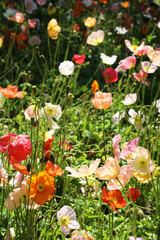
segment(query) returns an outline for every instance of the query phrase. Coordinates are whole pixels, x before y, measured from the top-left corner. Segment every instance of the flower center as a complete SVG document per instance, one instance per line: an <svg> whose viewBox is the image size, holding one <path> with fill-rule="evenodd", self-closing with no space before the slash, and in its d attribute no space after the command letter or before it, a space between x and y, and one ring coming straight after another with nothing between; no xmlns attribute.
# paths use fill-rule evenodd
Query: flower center
<svg viewBox="0 0 160 240"><path fill-rule="evenodd" d="M132 45L133 50L135 51L138 47L138 45Z"/></svg>
<svg viewBox="0 0 160 240"><path fill-rule="evenodd" d="M43 184L38 184L37 186L37 190L40 192L44 191L45 188Z"/></svg>
<svg viewBox="0 0 160 240"><path fill-rule="evenodd" d="M139 158L137 162L138 166L141 168L146 168L148 164L147 158L146 160L143 156L142 158Z"/></svg>
<svg viewBox="0 0 160 240"><path fill-rule="evenodd" d="M70 222L70 218L68 217L61 217L60 221L62 226L67 226Z"/></svg>

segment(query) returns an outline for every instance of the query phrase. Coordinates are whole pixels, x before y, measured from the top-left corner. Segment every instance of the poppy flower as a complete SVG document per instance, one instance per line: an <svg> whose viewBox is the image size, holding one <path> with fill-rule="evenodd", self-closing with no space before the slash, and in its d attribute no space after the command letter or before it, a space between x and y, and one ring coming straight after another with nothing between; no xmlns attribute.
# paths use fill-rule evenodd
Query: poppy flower
<svg viewBox="0 0 160 240"><path fill-rule="evenodd" d="M85 19L84 20L84 24L85 26L90 28L94 26L96 23L96 18L87 17L89 18Z"/></svg>
<svg viewBox="0 0 160 240"><path fill-rule="evenodd" d="M84 4L80 1L82 0L76 0L74 7L72 10L73 10L73 14L76 18L77 16L78 18L79 14L80 16L83 11L83 8Z"/></svg>
<svg viewBox="0 0 160 240"><path fill-rule="evenodd" d="M17 134L12 133L8 133L10 134L7 134L1 137L0 140L0 152L5 153L7 151L9 142L10 142L10 139L17 136Z"/></svg>
<svg viewBox="0 0 160 240"><path fill-rule="evenodd" d="M53 136L53 138L49 138L46 142L44 146L44 153L46 158L49 159L50 157L50 156L52 149L52 142L54 138Z"/></svg>
<svg viewBox="0 0 160 240"><path fill-rule="evenodd" d="M60 145L62 149L64 148L66 150L71 150L73 145L72 144L71 146L67 140L66 138L63 142L63 140L60 141Z"/></svg>
<svg viewBox="0 0 160 240"><path fill-rule="evenodd" d="M126 202L122 195L121 191L119 190L112 190L108 192L107 191L106 187L103 187L103 192L102 190L103 197L100 197L104 203L105 202L107 204L109 204L112 209L116 212L118 213L118 211L114 208L124 208L126 206Z"/></svg>
<svg viewBox="0 0 160 240"><path fill-rule="evenodd" d="M120 169L117 159L111 158L113 157L108 157L106 161L105 162L104 166L98 168L95 172L95 177L103 180L111 180L116 178L120 173Z"/></svg>
<svg viewBox="0 0 160 240"><path fill-rule="evenodd" d="M71 238L71 240L95 240L93 237L84 230L80 231L76 230L72 233Z"/></svg>
<svg viewBox="0 0 160 240"><path fill-rule="evenodd" d="M102 30L97 30L99 31L95 31L90 34L87 39L87 44L94 46L96 46L103 42L104 38L104 31Z"/></svg>
<svg viewBox="0 0 160 240"><path fill-rule="evenodd" d="M16 86L14 86L8 85L7 88L1 88L0 86L0 91L4 96L12 99L17 97L18 98L23 98L24 94L24 92L22 91L18 91L18 87Z"/></svg>
<svg viewBox="0 0 160 240"><path fill-rule="evenodd" d="M122 102L123 104L128 106L129 105L134 104L137 100L137 94L136 93L130 94L132 93L128 94L125 96L124 102L123 100Z"/></svg>
<svg viewBox="0 0 160 240"><path fill-rule="evenodd" d="M126 28L127 30L131 29L131 28L133 24L133 18L131 18L128 14L124 14L122 21L122 26Z"/></svg>
<svg viewBox="0 0 160 240"><path fill-rule="evenodd" d="M75 170L71 167L66 167L65 169L71 173L72 174L67 176L78 178L84 177L88 177L88 176L93 174L93 172L94 174L97 168L100 163L101 160L99 159L95 159L97 160L92 161L89 167L86 165L81 166L78 170L78 171Z"/></svg>
<svg viewBox="0 0 160 240"><path fill-rule="evenodd" d="M54 164L50 161L48 160L46 164L45 171L51 176L59 176L63 175L63 171L58 165Z"/></svg>
<svg viewBox="0 0 160 240"><path fill-rule="evenodd" d="M77 24L75 24L72 28L73 33L74 32L78 32L80 29L79 25Z"/></svg>
<svg viewBox="0 0 160 240"><path fill-rule="evenodd" d="M121 3L122 7L124 8L128 8L130 5L130 1L125 1Z"/></svg>
<svg viewBox="0 0 160 240"><path fill-rule="evenodd" d="M6 183L8 179L8 175L6 171L3 166L2 161L1 163L1 158L0 161L0 180L6 181ZM1 184L0 183L0 185L1 185Z"/></svg>
<svg viewBox="0 0 160 240"><path fill-rule="evenodd" d="M13 167L15 170L20 172L21 174L25 175L29 175L31 174L27 171L27 167L19 163L15 163L14 162Z"/></svg>
<svg viewBox="0 0 160 240"><path fill-rule="evenodd" d="M83 64L85 60L85 55L82 55L74 54L73 59L74 62L78 64Z"/></svg>
<svg viewBox="0 0 160 240"><path fill-rule="evenodd" d="M131 56L129 57L128 57L124 59L119 62L119 67L125 70L130 69L135 67L136 63L136 57L135 56Z"/></svg>
<svg viewBox="0 0 160 240"><path fill-rule="evenodd" d="M148 74L149 73L145 72L142 68L139 73L134 72L133 75L135 79L143 84L146 84L144 85L148 86L151 84L147 81L146 80L148 76Z"/></svg>
<svg viewBox="0 0 160 240"><path fill-rule="evenodd" d="M98 109L107 109L111 106L112 102L112 97L111 93L108 93L96 92L94 96L94 98L92 98L92 102L95 108L96 107Z"/></svg>
<svg viewBox="0 0 160 240"><path fill-rule="evenodd" d="M142 26L142 34L146 36L149 32L149 28L145 22Z"/></svg>
<svg viewBox="0 0 160 240"><path fill-rule="evenodd" d="M8 154L12 157L14 158L14 162L19 163L21 161L26 159L29 154L30 156L31 152L31 140L26 137L30 137L27 135L19 134L21 135L16 136L13 138L11 140L9 144L8 150Z"/></svg>
<svg viewBox="0 0 160 240"><path fill-rule="evenodd" d="M122 135L118 134L117 135L116 134L112 140L112 144L114 157L118 160L119 163L120 159L120 149L119 144L121 141L121 136Z"/></svg>
<svg viewBox="0 0 160 240"><path fill-rule="evenodd" d="M49 175L46 171L41 171L36 175L32 175L31 179L32 180L28 179L28 187L30 183L30 191L28 191L27 189L26 194L29 198L30 199L34 200L38 205L42 205L46 203L46 202L51 200L53 197L56 189L55 188L55 182L54 178Z"/></svg>
<svg viewBox="0 0 160 240"><path fill-rule="evenodd" d="M95 80L94 80L91 86L92 87L92 91L95 97L95 93L98 91L100 91L99 85L97 81Z"/></svg>
<svg viewBox="0 0 160 240"><path fill-rule="evenodd" d="M58 35L61 31L61 28L58 24L56 19L51 19L49 23L48 24L47 28L48 34L52 39L57 39Z"/></svg>
<svg viewBox="0 0 160 240"><path fill-rule="evenodd" d="M107 83L114 82L118 81L118 74L114 69L110 68L106 68L103 72L102 75L103 73L103 77L106 82Z"/></svg>
<svg viewBox="0 0 160 240"><path fill-rule="evenodd" d="M127 192L127 198L131 199L129 198L131 198L133 202L135 202L141 194L142 193L138 190L140 189L134 189L136 188L133 187L129 188L129 192Z"/></svg>

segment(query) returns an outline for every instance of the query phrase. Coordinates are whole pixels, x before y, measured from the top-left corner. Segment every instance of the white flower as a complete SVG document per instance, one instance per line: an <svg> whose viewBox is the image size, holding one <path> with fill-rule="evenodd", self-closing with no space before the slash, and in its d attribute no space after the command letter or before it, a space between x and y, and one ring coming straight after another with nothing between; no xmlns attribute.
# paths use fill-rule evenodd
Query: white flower
<svg viewBox="0 0 160 240"><path fill-rule="evenodd" d="M123 117L124 119L125 114L124 110L121 114L119 111L114 115L113 116L113 123L114 127Z"/></svg>
<svg viewBox="0 0 160 240"><path fill-rule="evenodd" d="M60 223L60 226L62 231L64 235L68 235L70 231L70 229L79 229L80 227L79 223L76 220L76 214L74 210L69 206L66 205L62 207L57 213L57 218Z"/></svg>
<svg viewBox="0 0 160 240"><path fill-rule="evenodd" d="M44 138L45 142L49 139L52 138L53 134L54 134L55 130L60 128L57 123L56 124L53 120L52 122L51 126L52 124L52 129L50 131L46 132L45 133L45 140Z"/></svg>
<svg viewBox="0 0 160 240"><path fill-rule="evenodd" d="M67 76L72 74L74 71L74 63L71 61L67 61L69 60L65 61L61 63L60 62L59 68L59 72L63 75Z"/></svg>
<svg viewBox="0 0 160 240"><path fill-rule="evenodd" d="M99 45L102 41L103 43L104 37L104 31L102 30L97 30L99 31L94 31L88 36L87 40L87 44L95 46Z"/></svg>
<svg viewBox="0 0 160 240"><path fill-rule="evenodd" d="M160 22L158 22L157 26L160 30Z"/></svg>
<svg viewBox="0 0 160 240"><path fill-rule="evenodd" d="M140 126L141 128L143 121L144 123L145 117L145 116L140 114L140 110L137 114L137 111L136 113L134 109L130 109L128 113L131 117L130 119L129 117L129 122L131 122L134 126L137 132L138 130L139 132Z"/></svg>
<svg viewBox="0 0 160 240"><path fill-rule="evenodd" d="M155 105L158 110L159 114L160 112L160 99L157 100L152 104Z"/></svg>
<svg viewBox="0 0 160 240"><path fill-rule="evenodd" d="M103 63L106 64L110 65L114 64L117 58L117 56L116 55L112 55L111 57L108 56L103 53L101 53L100 58L101 58Z"/></svg>
<svg viewBox="0 0 160 240"><path fill-rule="evenodd" d="M130 105L136 102L137 100L137 94L135 93L133 94L127 94L124 101L121 102L125 105Z"/></svg>
<svg viewBox="0 0 160 240"><path fill-rule="evenodd" d="M7 18L10 18L15 16L16 12L15 9L8 8L5 13L2 14Z"/></svg>
<svg viewBox="0 0 160 240"><path fill-rule="evenodd" d="M128 30L124 27L116 27L115 30L117 33L118 34L124 34L128 32Z"/></svg>
<svg viewBox="0 0 160 240"><path fill-rule="evenodd" d="M0 92L0 108L2 108L4 104L5 100L5 99L4 95Z"/></svg>
<svg viewBox="0 0 160 240"><path fill-rule="evenodd" d="M54 105L50 103L45 103L45 107L41 109L41 114L45 116L53 118L51 117L53 117L58 120L60 117L61 119L62 113L60 105Z"/></svg>
<svg viewBox="0 0 160 240"><path fill-rule="evenodd" d="M30 105L25 111L24 113L25 117L27 120L31 120L31 118L34 118L36 121L39 117L39 113L41 112L37 109L35 109L35 105Z"/></svg>
<svg viewBox="0 0 160 240"><path fill-rule="evenodd" d="M142 63L141 61L141 66L144 72L151 73L153 73L157 70L157 66L155 64L148 61L143 61Z"/></svg>

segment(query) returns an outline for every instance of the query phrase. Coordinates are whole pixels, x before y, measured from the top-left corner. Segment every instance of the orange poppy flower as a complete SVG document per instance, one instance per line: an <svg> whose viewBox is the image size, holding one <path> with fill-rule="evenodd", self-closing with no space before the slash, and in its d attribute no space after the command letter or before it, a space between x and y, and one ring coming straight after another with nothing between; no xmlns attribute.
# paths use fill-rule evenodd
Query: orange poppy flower
<svg viewBox="0 0 160 240"><path fill-rule="evenodd" d="M122 7L127 8L130 6L130 2L129 1L126 1L122 2L121 6L122 4Z"/></svg>
<svg viewBox="0 0 160 240"><path fill-rule="evenodd" d="M103 187L103 197L104 198L100 197L104 203L105 202L107 204L109 204L112 209L116 212L118 213L118 211L114 208L124 208L126 206L126 202L122 195L121 191L116 189L117 190L112 190L108 192L107 191L106 187Z"/></svg>
<svg viewBox="0 0 160 240"><path fill-rule="evenodd" d="M46 203L46 202L51 200L53 197L56 189L55 188L55 179L49 175L46 171L41 171L36 175L32 175L31 180L31 182L29 178L28 181L28 186L30 183L30 189L26 191L26 195L30 197L28 198L31 199L35 201L38 205L42 205Z"/></svg>
<svg viewBox="0 0 160 240"><path fill-rule="evenodd" d="M7 88L1 88L0 86L0 91L4 96L12 99L17 97L18 98L23 98L24 94L24 92L22 91L18 91L18 87L16 86L14 86L8 85Z"/></svg>
<svg viewBox="0 0 160 240"><path fill-rule="evenodd" d="M49 138L45 143L44 148L44 153L46 158L49 159L50 157L50 156L52 149L52 142L54 138L53 136L53 138Z"/></svg>
<svg viewBox="0 0 160 240"><path fill-rule="evenodd" d="M92 90L92 91L94 94L94 96L96 92L99 91L100 91L99 85L97 81L95 80L94 79L92 86L91 84Z"/></svg>
<svg viewBox="0 0 160 240"><path fill-rule="evenodd" d="M63 171L58 165L54 164L50 161L48 159L45 170L50 176L59 176L63 175Z"/></svg>
<svg viewBox="0 0 160 240"><path fill-rule="evenodd" d="M100 3L107 4L107 0L100 0Z"/></svg>
<svg viewBox="0 0 160 240"><path fill-rule="evenodd" d="M84 19L84 25L87 27L91 27L95 26L96 22L96 18L89 17L86 19Z"/></svg>
<svg viewBox="0 0 160 240"><path fill-rule="evenodd" d="M14 169L25 175L29 175L31 174L27 171L27 167L19 163L14 163L13 166Z"/></svg>

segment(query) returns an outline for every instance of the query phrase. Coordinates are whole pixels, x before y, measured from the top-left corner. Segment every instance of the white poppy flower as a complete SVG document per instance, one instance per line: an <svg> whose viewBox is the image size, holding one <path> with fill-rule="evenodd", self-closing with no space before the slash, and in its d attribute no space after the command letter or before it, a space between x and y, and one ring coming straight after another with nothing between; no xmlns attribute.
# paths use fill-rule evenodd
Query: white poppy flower
<svg viewBox="0 0 160 240"><path fill-rule="evenodd" d="M61 63L60 62L59 68L59 72L63 75L67 76L71 75L74 71L74 63L71 61L67 61L69 60L65 61Z"/></svg>
<svg viewBox="0 0 160 240"><path fill-rule="evenodd" d="M79 223L76 220L76 214L74 210L69 206L66 205L62 207L57 213L57 218L60 223L60 226L62 231L64 235L68 235L70 231L70 229L79 229L80 227Z"/></svg>
<svg viewBox="0 0 160 240"><path fill-rule="evenodd" d="M127 94L124 101L121 102L125 105L130 105L136 102L137 100L137 94L135 93L133 94Z"/></svg>
<svg viewBox="0 0 160 240"><path fill-rule="evenodd" d="M117 33L118 34L122 34L122 35L128 32L128 30L124 27L116 27L115 30Z"/></svg>
<svg viewBox="0 0 160 240"><path fill-rule="evenodd" d="M60 105L54 105L50 103L45 103L45 107L41 109L41 114L48 117L53 117L57 119L57 121L60 117L61 119L62 113Z"/></svg>
<svg viewBox="0 0 160 240"><path fill-rule="evenodd" d="M117 123L118 124L119 120L120 121L123 117L124 119L125 113L124 111L120 113L119 111L114 115L113 116L113 123L114 127Z"/></svg>
<svg viewBox="0 0 160 240"><path fill-rule="evenodd" d="M142 63L141 61L141 66L144 72L151 73L153 73L157 70L157 66L155 64L148 61L143 61Z"/></svg>
<svg viewBox="0 0 160 240"><path fill-rule="evenodd" d="M5 99L4 95L0 92L0 108L2 108L4 104L5 100Z"/></svg>
<svg viewBox="0 0 160 240"><path fill-rule="evenodd" d="M15 16L16 12L15 9L8 8L5 13L2 14L7 18L10 18Z"/></svg>
<svg viewBox="0 0 160 240"><path fill-rule="evenodd" d="M103 63L106 64L110 65L114 64L117 58L117 56L116 55L112 55L111 57L108 56L103 53L101 53L100 58L101 58Z"/></svg>

